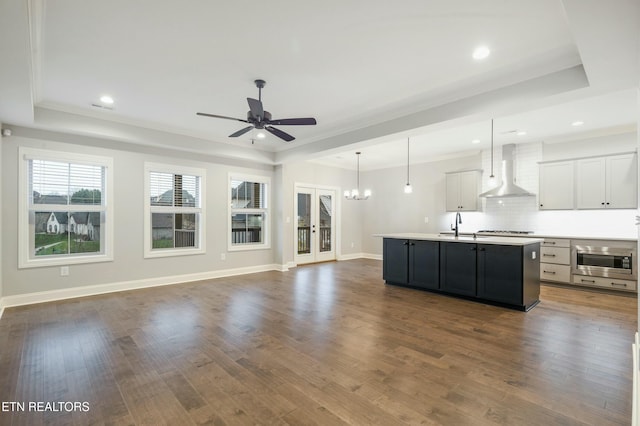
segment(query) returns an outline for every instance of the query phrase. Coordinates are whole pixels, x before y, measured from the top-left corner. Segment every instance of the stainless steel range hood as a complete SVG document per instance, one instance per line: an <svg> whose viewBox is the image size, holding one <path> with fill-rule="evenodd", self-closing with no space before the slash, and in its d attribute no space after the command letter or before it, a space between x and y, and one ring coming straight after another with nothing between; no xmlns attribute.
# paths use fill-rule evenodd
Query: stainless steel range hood
<svg viewBox="0 0 640 426"><path fill-rule="evenodd" d="M515 144L505 144L502 149L502 168L501 172L502 176L502 181L500 185L479 195L481 197L492 198L511 197L534 196L536 194L531 193L515 184L514 166L515 148Z"/></svg>

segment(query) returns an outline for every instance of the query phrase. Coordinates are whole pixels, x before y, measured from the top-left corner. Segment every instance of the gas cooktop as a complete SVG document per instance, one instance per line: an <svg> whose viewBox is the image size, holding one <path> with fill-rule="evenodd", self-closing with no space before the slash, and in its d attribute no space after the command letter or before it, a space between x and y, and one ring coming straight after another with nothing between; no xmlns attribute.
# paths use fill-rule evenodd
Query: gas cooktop
<svg viewBox="0 0 640 426"><path fill-rule="evenodd" d="M505 234L522 235L531 234L534 232L532 231L524 231L504 230L480 230L476 233L481 234L479 233L494 234Z"/></svg>

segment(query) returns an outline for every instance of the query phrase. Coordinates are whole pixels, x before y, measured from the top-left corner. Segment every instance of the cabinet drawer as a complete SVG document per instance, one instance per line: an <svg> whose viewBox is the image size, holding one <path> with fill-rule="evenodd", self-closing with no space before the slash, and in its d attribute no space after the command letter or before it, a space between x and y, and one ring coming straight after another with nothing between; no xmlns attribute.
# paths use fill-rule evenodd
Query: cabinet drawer
<svg viewBox="0 0 640 426"><path fill-rule="evenodd" d="M542 247L546 246L551 247L564 247L569 248L570 246L570 240L568 239L546 238L544 238L544 240L541 244Z"/></svg>
<svg viewBox="0 0 640 426"><path fill-rule="evenodd" d="M546 281L571 282L570 271L570 265L562 265L546 263L540 263L540 280Z"/></svg>
<svg viewBox="0 0 640 426"><path fill-rule="evenodd" d="M570 251L569 247L558 247L543 246L541 249L541 262L550 263L569 265L570 263Z"/></svg>
<svg viewBox="0 0 640 426"><path fill-rule="evenodd" d="M636 291L637 287L637 281L616 279L600 277L585 276L579 275L573 275L573 283L586 286L591 286L607 288L626 291Z"/></svg>

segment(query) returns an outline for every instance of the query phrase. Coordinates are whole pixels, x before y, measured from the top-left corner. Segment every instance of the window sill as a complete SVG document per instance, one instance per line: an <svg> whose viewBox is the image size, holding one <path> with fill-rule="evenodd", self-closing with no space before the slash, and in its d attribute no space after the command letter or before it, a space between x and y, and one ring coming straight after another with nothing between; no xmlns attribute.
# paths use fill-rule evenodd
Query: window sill
<svg viewBox="0 0 640 426"><path fill-rule="evenodd" d="M202 249L165 249L162 250L145 251L144 258L159 258L180 256L199 255L206 254L206 250Z"/></svg>
<svg viewBox="0 0 640 426"><path fill-rule="evenodd" d="M244 245L232 245L228 246L227 250L230 252L248 251L255 250L266 250L271 248L269 244L248 244Z"/></svg>
<svg viewBox="0 0 640 426"><path fill-rule="evenodd" d="M114 261L113 256L109 255L87 255L85 256L73 256L53 258L39 259L20 260L19 269L23 269L43 267L52 267L73 265L94 263L109 262Z"/></svg>

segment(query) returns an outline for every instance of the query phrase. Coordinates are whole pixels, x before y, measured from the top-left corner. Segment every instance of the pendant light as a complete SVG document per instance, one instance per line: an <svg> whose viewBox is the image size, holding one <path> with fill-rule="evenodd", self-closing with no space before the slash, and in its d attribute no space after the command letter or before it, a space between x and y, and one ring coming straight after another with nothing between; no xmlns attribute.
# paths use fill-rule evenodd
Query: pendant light
<svg viewBox="0 0 640 426"><path fill-rule="evenodd" d="M495 186L494 165L494 121L495 120L491 119L491 173L489 177L489 185L491 186Z"/></svg>
<svg viewBox="0 0 640 426"><path fill-rule="evenodd" d="M350 191L347 190L343 192L346 199L351 200L365 200L369 198L372 192L368 189L364 190L364 194L362 197L360 196L359 179L360 172L359 171L359 161L361 152L356 152L357 158L357 187Z"/></svg>
<svg viewBox="0 0 640 426"><path fill-rule="evenodd" d="M407 180L406 184L404 188L404 193L409 194L413 192L413 191L412 187L410 183L409 166L409 161L410 157L409 150L410 139L408 137L407 139Z"/></svg>

